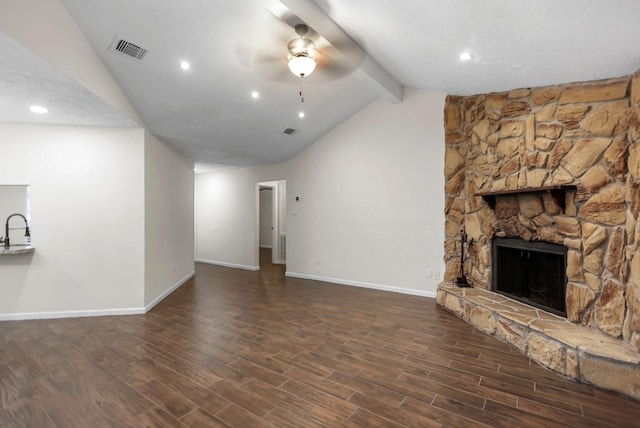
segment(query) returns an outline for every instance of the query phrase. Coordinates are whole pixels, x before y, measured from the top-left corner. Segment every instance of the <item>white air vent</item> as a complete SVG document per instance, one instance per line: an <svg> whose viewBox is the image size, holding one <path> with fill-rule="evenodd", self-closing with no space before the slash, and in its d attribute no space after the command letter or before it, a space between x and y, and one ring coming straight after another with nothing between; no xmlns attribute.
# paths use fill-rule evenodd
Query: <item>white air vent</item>
<svg viewBox="0 0 640 428"><path fill-rule="evenodd" d="M284 134L291 135L295 133L297 131L294 129L290 128L286 128L283 132Z"/></svg>
<svg viewBox="0 0 640 428"><path fill-rule="evenodd" d="M116 36L110 48L112 51L136 60L141 62L149 50L140 46L139 45L126 40L120 37Z"/></svg>

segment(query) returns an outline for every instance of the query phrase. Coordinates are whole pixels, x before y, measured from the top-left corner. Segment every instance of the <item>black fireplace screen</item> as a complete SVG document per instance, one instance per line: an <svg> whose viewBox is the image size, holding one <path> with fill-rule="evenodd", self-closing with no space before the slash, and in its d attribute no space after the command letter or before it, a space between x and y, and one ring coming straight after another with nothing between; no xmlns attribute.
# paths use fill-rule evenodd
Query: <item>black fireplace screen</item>
<svg viewBox="0 0 640 428"><path fill-rule="evenodd" d="M492 244L493 290L531 305L566 317L565 297L566 293L566 270L567 248L561 245L538 241L531 242L516 238L494 238Z"/></svg>

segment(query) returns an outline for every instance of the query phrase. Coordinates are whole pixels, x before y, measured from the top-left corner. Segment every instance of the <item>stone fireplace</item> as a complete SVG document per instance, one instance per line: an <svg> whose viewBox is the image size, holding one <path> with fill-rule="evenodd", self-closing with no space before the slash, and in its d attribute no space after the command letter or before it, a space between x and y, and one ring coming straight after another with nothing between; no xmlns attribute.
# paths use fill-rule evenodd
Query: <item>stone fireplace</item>
<svg viewBox="0 0 640 428"><path fill-rule="evenodd" d="M571 377L640 398L640 227L637 223L640 208L640 71L630 77L462 97L448 95L445 107L445 215L445 281L438 288L438 303L480 328L514 345L542 364ZM540 302L546 293L548 299L559 300L533 273L512 280L513 300L503 296L504 290L496 290L496 262L500 260L492 247L503 240L516 240L534 245L538 243L564 249L564 281L560 305ZM472 240L463 267L472 289L461 289L452 284L460 270L460 226ZM506 251L503 262L519 263L516 252ZM520 269L535 269L541 258Z"/></svg>

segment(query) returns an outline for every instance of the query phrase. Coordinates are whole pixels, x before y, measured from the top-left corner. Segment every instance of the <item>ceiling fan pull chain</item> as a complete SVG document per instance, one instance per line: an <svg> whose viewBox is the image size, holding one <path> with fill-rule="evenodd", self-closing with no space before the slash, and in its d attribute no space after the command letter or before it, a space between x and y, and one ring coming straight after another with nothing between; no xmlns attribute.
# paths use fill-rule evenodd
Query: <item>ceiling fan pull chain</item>
<svg viewBox="0 0 640 428"><path fill-rule="evenodd" d="M303 90L303 77L301 77L300 80L300 89L299 94L301 99L301 103L304 103Z"/></svg>

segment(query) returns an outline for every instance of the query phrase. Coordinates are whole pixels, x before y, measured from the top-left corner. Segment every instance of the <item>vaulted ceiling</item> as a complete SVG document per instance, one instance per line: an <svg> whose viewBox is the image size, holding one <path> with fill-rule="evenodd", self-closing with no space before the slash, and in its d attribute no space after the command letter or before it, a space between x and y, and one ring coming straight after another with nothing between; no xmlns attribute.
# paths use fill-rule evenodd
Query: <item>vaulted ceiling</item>
<svg viewBox="0 0 640 428"><path fill-rule="evenodd" d="M542 0L532 1L492 0L139 0L61 0L68 12L149 128L158 137L193 159L200 170L228 165L244 166L285 161L381 95L391 102L401 102L403 86L462 95L628 75L640 67L640 24L640 3L636 0ZM0 71L0 121L61 123L105 126L133 126L132 121L0 31ZM292 25L303 22L311 28L311 38L326 49L315 73L301 80L287 70L287 42L296 37ZM55 106L47 119L35 118L21 107L43 91ZM148 50L141 62L111 50L115 39L123 39ZM188 71L180 68L182 60L191 63ZM462 52L469 53L470 60L459 59ZM288 127L296 131L290 135L282 132Z"/></svg>

